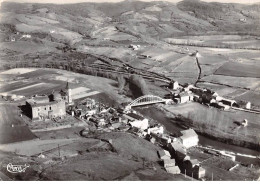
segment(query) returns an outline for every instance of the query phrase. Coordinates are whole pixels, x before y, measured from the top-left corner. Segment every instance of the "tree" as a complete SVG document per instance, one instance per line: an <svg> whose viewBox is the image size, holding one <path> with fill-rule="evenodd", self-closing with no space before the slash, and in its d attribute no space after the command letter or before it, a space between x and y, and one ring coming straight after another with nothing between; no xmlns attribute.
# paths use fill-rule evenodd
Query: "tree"
<svg viewBox="0 0 260 184"><path fill-rule="evenodd" d="M122 94L125 86L126 84L126 80L122 74L120 74L120 76L119 74L117 78L118 82L119 94Z"/></svg>
<svg viewBox="0 0 260 184"><path fill-rule="evenodd" d="M143 77L136 75L132 75L131 77L130 75L129 82L129 89L130 89L132 93L135 98L145 95L148 95L150 93L145 81L143 78Z"/></svg>

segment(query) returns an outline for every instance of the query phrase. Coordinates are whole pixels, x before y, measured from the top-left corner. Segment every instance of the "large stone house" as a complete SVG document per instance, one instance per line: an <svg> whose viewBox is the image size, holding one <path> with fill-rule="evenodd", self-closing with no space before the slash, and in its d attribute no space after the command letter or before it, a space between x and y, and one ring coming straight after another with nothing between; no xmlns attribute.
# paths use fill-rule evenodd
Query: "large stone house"
<svg viewBox="0 0 260 184"><path fill-rule="evenodd" d="M61 100L50 101L49 97L47 96L36 96L36 97L29 99L26 102L27 109L28 111L28 115L33 119L31 120L48 119L59 117L64 117L66 114L66 110L65 101L61 99Z"/></svg>
<svg viewBox="0 0 260 184"><path fill-rule="evenodd" d="M54 91L51 95L47 96L47 95L40 96L36 96L27 100L26 103L27 114L33 119L31 120L44 119L49 119L58 117L62 117L66 115L66 104L69 105L73 104L72 95L71 89L68 82L67 81L66 87L64 90L58 91Z"/></svg>

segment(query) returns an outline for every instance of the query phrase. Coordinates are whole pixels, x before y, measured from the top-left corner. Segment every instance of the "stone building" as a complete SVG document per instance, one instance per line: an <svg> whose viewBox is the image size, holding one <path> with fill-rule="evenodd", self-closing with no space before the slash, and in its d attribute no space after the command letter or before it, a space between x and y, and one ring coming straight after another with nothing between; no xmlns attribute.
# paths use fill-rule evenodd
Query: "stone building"
<svg viewBox="0 0 260 184"><path fill-rule="evenodd" d="M27 100L26 103L26 107L28 115L34 120L41 119L49 119L58 117L62 117L66 115L66 103L67 105L71 105L73 104L71 87L70 86L68 82L67 81L66 87L60 91L53 91L52 95L47 96L47 95L40 96L36 96Z"/></svg>
<svg viewBox="0 0 260 184"><path fill-rule="evenodd" d="M59 117L64 117L66 114L66 110L65 101L61 99L59 100L57 100L51 101L49 97L45 95L46 96L37 96L26 101L26 106L28 111L28 115L33 119L31 120L48 119Z"/></svg>

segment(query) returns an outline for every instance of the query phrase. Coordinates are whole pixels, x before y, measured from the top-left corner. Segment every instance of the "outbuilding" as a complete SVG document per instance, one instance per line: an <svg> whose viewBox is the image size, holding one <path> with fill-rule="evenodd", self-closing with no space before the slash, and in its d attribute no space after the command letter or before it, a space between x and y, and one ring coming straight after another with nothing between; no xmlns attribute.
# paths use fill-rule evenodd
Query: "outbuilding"
<svg viewBox="0 0 260 184"><path fill-rule="evenodd" d="M172 166L174 167L169 167L165 168L168 173L175 174L180 174L181 171L180 170L178 166Z"/></svg>
<svg viewBox="0 0 260 184"><path fill-rule="evenodd" d="M170 167L174 167L176 163L175 160L176 159L163 159L163 163L165 168Z"/></svg>
<svg viewBox="0 0 260 184"><path fill-rule="evenodd" d="M181 135L180 140L184 147L185 146L187 148L194 147L192 146L197 146L199 141L198 135L196 133L193 129L187 129L189 130L185 130L181 131L182 137Z"/></svg>

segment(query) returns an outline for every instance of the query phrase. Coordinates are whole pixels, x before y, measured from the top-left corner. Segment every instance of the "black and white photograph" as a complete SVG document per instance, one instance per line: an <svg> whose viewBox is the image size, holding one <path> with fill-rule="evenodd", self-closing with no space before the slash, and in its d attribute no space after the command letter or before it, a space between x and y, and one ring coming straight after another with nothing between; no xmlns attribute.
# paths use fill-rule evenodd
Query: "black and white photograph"
<svg viewBox="0 0 260 184"><path fill-rule="evenodd" d="M160 181L183 182L204 181L208 182L217 181L260 181L260 0L96 0L0 0L0 181L84 181L93 182L116 181L125 182Z"/></svg>

